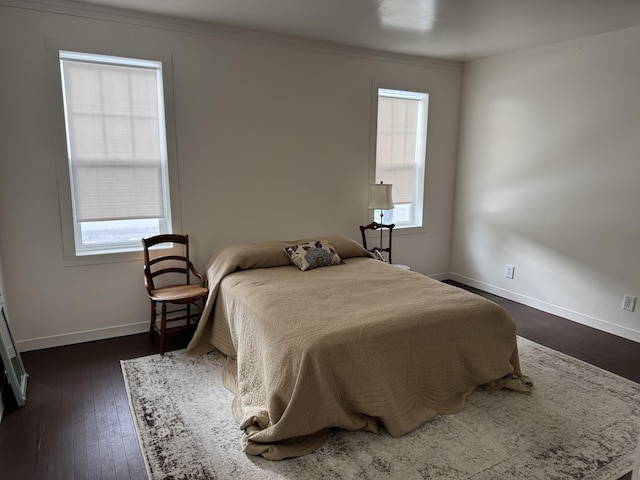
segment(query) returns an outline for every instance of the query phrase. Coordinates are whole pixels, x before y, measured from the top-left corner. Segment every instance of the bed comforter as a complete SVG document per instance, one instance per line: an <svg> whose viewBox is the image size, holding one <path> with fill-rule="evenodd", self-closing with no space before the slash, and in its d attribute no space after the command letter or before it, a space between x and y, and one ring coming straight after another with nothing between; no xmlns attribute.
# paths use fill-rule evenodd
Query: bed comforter
<svg viewBox="0 0 640 480"><path fill-rule="evenodd" d="M381 425L393 436L403 435L440 414L453 414L464 409L465 399L478 387L529 392L530 382L520 371L514 322L500 306L477 295L374 259L360 245L344 236L322 237L333 245L345 264L300 271L281 250L294 242L264 242L229 247L213 252L207 271L210 293L202 319L187 351L196 354L216 348L228 357L224 372L225 385L235 394L232 411L244 432L242 442L246 453L276 460L310 453L326 440L330 427L377 432Z"/></svg>

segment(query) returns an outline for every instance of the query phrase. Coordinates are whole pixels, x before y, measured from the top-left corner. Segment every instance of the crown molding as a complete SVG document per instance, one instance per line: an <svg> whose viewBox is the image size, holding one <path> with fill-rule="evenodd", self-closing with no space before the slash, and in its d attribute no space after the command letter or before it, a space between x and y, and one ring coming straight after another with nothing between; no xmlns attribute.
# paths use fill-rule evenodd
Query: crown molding
<svg viewBox="0 0 640 480"><path fill-rule="evenodd" d="M605 45L615 45L621 42L640 42L640 26L633 26L621 29L553 43L504 53L476 60L469 61L464 64L463 71L470 71L478 67L483 67L486 65L493 65L515 60L522 61L527 61L536 57L563 52L577 52Z"/></svg>
<svg viewBox="0 0 640 480"><path fill-rule="evenodd" d="M394 53L296 37L221 25L147 13L67 0L0 0L0 6L111 22L194 34L262 44L266 43L277 46L378 61L460 71L463 69L463 62Z"/></svg>

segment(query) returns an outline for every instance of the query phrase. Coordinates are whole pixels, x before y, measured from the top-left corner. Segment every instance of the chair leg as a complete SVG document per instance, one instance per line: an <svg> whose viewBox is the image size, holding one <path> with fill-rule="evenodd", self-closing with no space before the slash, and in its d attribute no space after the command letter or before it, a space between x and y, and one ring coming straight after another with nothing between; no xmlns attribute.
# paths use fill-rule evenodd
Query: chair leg
<svg viewBox="0 0 640 480"><path fill-rule="evenodd" d="M156 303L153 301L151 301L151 313L150 324L150 328L149 333L150 331L151 336L153 336L155 327L156 317Z"/></svg>
<svg viewBox="0 0 640 480"><path fill-rule="evenodd" d="M161 315L160 338L160 354L164 356L164 349L166 329L166 313L167 307L166 303L162 302Z"/></svg>

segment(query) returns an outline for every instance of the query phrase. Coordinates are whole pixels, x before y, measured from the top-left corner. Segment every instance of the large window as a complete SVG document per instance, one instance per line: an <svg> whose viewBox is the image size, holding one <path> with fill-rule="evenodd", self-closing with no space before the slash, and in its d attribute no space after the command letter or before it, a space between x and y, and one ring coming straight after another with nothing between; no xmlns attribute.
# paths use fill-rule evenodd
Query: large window
<svg viewBox="0 0 640 480"><path fill-rule="evenodd" d="M61 71L74 230L75 255L85 255L128 251L141 249L141 238L171 231L162 67L162 62L65 51L60 51L59 58Z"/></svg>
<svg viewBox="0 0 640 480"><path fill-rule="evenodd" d="M385 223L394 223L398 228L421 227L423 220L424 181L425 169L427 121L428 113L428 94L424 93L378 88L377 93L377 114L375 176L376 183L383 182L393 185L392 190L395 209L383 213ZM381 221L378 215L376 221Z"/></svg>

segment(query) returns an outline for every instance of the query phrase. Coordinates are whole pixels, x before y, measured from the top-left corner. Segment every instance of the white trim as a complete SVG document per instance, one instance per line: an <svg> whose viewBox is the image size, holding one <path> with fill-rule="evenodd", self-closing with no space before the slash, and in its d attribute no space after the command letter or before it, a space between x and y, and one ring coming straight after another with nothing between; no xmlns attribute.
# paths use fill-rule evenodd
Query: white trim
<svg viewBox="0 0 640 480"><path fill-rule="evenodd" d="M537 299L468 277L454 273L449 273L448 279L464 284L515 302L529 306L541 311L555 315L596 329L622 337L633 341L640 342L640 330L636 330L629 328L613 324L605 320L594 317Z"/></svg>
<svg viewBox="0 0 640 480"><path fill-rule="evenodd" d="M130 324L76 332L65 334L29 339L16 342L21 352L29 351L61 346L106 339L147 332L149 331L149 322L144 321Z"/></svg>
<svg viewBox="0 0 640 480"><path fill-rule="evenodd" d="M636 25L606 32L584 36L579 38L566 40L544 45L521 49L465 62L463 68L465 72L478 66L489 65L497 63L512 58L525 59L537 56L544 55L562 50L579 50L597 45L602 45L606 43L614 43L627 40L635 41L640 35L640 26Z"/></svg>
<svg viewBox="0 0 640 480"><path fill-rule="evenodd" d="M420 109L418 123L418 129L424 131L424 135L417 139L415 159L422 159L415 169L414 200L409 204L413 206L412 222L419 218L421 224L400 224L393 220L387 221L396 224L395 232L408 231L412 233L426 233L426 227L424 213L424 204L427 193L427 164L429 108L431 97L430 89L425 85L418 87L412 87L400 84L396 81L373 80L371 84L370 143L369 152L370 184L378 183L377 168L378 115L379 97L412 99L420 102ZM376 220L376 210L371 210L368 215L368 222ZM423 123L424 128L420 128Z"/></svg>
<svg viewBox="0 0 640 480"><path fill-rule="evenodd" d="M268 43L276 46L315 51L323 53L353 57L393 63L416 65L460 71L463 69L463 62L458 61L402 54L350 46L334 43L254 30L183 19L100 5L61 0L0 0L0 6L80 17L125 24L137 25L235 40L246 41L263 44Z"/></svg>
<svg viewBox="0 0 640 480"><path fill-rule="evenodd" d="M92 54L139 59L144 58L162 63L162 71L164 115L168 178L162 180L167 182L167 201L164 207L169 208L167 214L171 219L170 231L177 233L182 231L179 172L179 160L177 151L173 79L173 60L172 53L163 49L159 51L142 51L134 45L124 51L114 51L97 44L79 46L74 38L54 38L44 37L45 54L49 65L51 95L59 100L62 109L62 83L59 62L59 54L60 50L76 52L81 50ZM98 254L93 253L81 255L76 255L74 219L72 204L71 186L66 143L64 149L65 154L57 157L56 162L63 253L63 261L66 266L87 265L133 261L142 258L142 244L124 250ZM66 130L63 125L61 134L66 136ZM0 7L7 2L0 0ZM149 50L145 46L142 50ZM17 4L24 3L18 0Z"/></svg>
<svg viewBox="0 0 640 480"><path fill-rule="evenodd" d="M609 322L576 312L483 282L451 272L441 272L427 275L438 281L451 280L537 309L585 325L640 343L640 331L614 325ZM148 332L149 323L145 321L124 325L51 336L17 341L17 345L22 352L86 342Z"/></svg>
<svg viewBox="0 0 640 480"><path fill-rule="evenodd" d="M139 239L114 241L104 240L100 244L86 243L83 232L83 226L98 221L120 221L119 226L130 225L133 220L151 220L160 227L155 233L171 233L171 221L170 196L168 177L168 167L167 128L172 126L165 121L165 95L163 84L163 60L109 55L60 49L58 53L62 88L63 107L65 120L68 164L68 172L70 180L75 248L75 256L97 255L126 252L139 250L140 243ZM84 103L76 104L72 99L75 88L86 88L81 76L76 78L72 72L79 70L83 73L89 64L97 67L100 73L119 67L125 68L129 79L152 75L155 80L155 90L149 89L154 93L156 112L152 119L156 120L149 131L156 134L154 141L158 151L145 152L149 161L153 160L153 166L160 171L159 188L160 198L153 196L147 199L150 205L149 209L138 209L134 200L121 205L114 211L110 209L111 201L118 201L110 198L107 203L91 201L85 201L77 189L83 176L76 177L76 165L85 165L87 162L77 157L74 146L82 144L83 134L74 127L78 122L77 106L84 107ZM99 149L91 153L96 154L101 163L106 162L120 168L120 161L113 162L106 152ZM104 123L112 117L99 111L91 112L91 116L99 119L98 124L104 128ZM131 121L135 121L140 113L132 111L123 111L120 115L125 115ZM115 87L130 94L131 85L126 83ZM104 92L100 85L92 85L96 89L93 93L102 98ZM123 199L130 199L129 195L135 196L131 184ZM138 158L134 157L124 165L137 165ZM125 230L131 237L136 230ZM68 80L79 82L78 87ZM122 216L120 210L124 205L125 211ZM88 112L82 112L80 118ZM88 192L90 199L93 192ZM92 206L87 209L87 204ZM135 146L129 146L135 150Z"/></svg>

